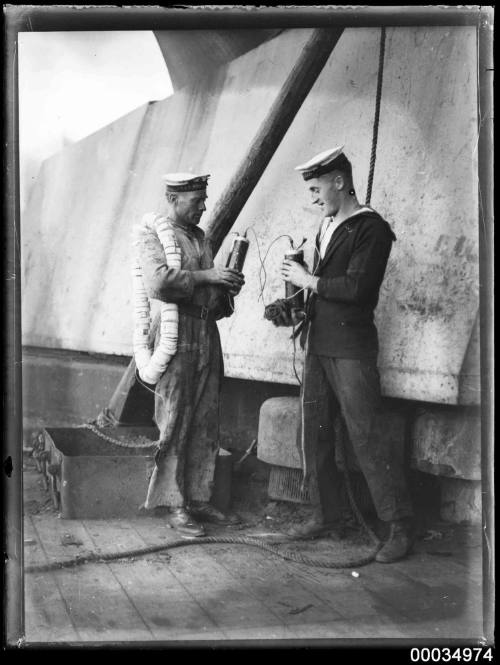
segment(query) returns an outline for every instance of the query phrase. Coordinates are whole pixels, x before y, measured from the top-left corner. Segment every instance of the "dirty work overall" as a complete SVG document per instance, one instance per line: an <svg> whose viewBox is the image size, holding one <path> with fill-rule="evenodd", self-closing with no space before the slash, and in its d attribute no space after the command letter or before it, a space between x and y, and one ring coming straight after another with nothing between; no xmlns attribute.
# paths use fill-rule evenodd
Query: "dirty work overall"
<svg viewBox="0 0 500 665"><path fill-rule="evenodd" d="M195 287L191 271L212 268L213 264L211 249L201 229L170 222L183 256L180 271L168 268L162 248L154 233L145 236L141 248L145 284L150 297L179 304L179 322L177 351L155 388L155 420L160 432L156 462L150 481L145 508L152 508L158 506L181 507L192 501L207 502L211 498L216 459L219 447L219 400L223 366L221 346L216 320L231 313L231 303L226 293L218 287L208 286ZM184 306L206 306L211 313L207 320L183 313ZM158 330L156 344L160 340Z"/></svg>

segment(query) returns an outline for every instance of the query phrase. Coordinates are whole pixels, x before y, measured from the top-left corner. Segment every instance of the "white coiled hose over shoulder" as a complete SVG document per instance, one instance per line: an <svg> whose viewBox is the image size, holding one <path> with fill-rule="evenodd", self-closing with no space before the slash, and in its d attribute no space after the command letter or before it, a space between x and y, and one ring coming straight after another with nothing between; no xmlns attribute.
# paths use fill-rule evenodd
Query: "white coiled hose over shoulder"
<svg viewBox="0 0 500 665"><path fill-rule="evenodd" d="M150 213L143 217L140 224L134 226L132 231L133 243L133 272L134 323L133 346L134 358L140 378L147 383L156 384L166 370L170 361L177 351L178 329L179 318L177 305L173 303L167 303L161 302L160 315L160 339L157 347L153 353L150 344L151 322L151 304L144 284L143 273L139 250L140 237L150 229L156 233L162 245L165 255L167 266L174 269L181 269L181 253L172 228L165 217Z"/></svg>

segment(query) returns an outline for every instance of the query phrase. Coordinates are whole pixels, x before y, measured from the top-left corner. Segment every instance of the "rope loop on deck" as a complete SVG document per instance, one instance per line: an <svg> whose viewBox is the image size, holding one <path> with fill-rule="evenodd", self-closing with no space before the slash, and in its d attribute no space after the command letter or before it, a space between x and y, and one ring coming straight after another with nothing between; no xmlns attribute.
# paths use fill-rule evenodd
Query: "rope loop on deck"
<svg viewBox="0 0 500 665"><path fill-rule="evenodd" d="M208 537L182 538L167 544L154 545L141 548L103 554L93 552L87 555L64 561L58 561L45 564L26 566L25 573L37 573L54 571L69 568L88 563L103 563L125 558L131 558L166 551L177 548L194 545L227 544L256 547L278 556L283 559L296 563L318 568L339 569L360 567L368 564L373 561L381 546L380 542L373 551L366 555L342 561L329 561L324 559L310 557L299 552L283 549L257 538L242 536L206 536Z"/></svg>
<svg viewBox="0 0 500 665"><path fill-rule="evenodd" d="M25 568L25 574L55 571L88 563L96 563L136 557L192 545L222 544L243 545L259 548L286 560L316 568L340 569L361 567L374 561L377 553L381 548L383 544L366 522L356 503L352 490L345 454L341 439L339 439L339 453L345 479L348 498L355 516L361 526L365 531L374 545L373 550L368 554L339 561L329 561L322 558L314 558L299 552L283 548L258 538L245 536L210 536L179 539L170 543L150 546L105 554L94 552L68 560L29 566ZM127 446L131 445L106 435L99 431L94 425L87 423L79 427L91 430L101 438L110 442Z"/></svg>

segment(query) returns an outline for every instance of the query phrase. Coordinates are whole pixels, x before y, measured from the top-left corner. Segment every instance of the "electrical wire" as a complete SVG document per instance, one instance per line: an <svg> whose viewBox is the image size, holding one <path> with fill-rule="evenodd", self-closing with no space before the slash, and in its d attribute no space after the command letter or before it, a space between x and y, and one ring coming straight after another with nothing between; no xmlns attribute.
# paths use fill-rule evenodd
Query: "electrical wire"
<svg viewBox="0 0 500 665"><path fill-rule="evenodd" d="M305 244L308 238L303 238L302 242L295 248L293 238L288 234L281 234L272 240L265 253L263 258L257 234L253 225L251 225L245 230L244 234L245 238L250 230L255 239L260 266L258 271L259 289L258 301L261 299L265 307L264 296L264 291L267 278L267 273L265 265L267 258L272 247L280 238L288 238L293 249L299 249ZM292 359L293 371L299 385L303 385L297 371L296 364L297 351L295 329L295 324L292 329L292 333L291 337L293 344ZM290 300L299 294L307 291L306 287L302 287L300 290L289 296L285 296L282 300ZM318 260L312 274L314 277L319 264ZM318 249L315 245L314 250L318 254ZM326 227L321 238L320 242L326 230ZM235 308L231 307L233 313ZM264 278L261 277L264 273Z"/></svg>
<svg viewBox="0 0 500 665"><path fill-rule="evenodd" d="M262 293L265 286L265 283L267 279L267 274L265 270L265 262L272 246L280 239L286 236L289 240L292 248L293 248L293 238L288 234L282 234L278 236L277 236L269 245L263 260L262 265L265 275L264 284L262 289Z"/></svg>
<svg viewBox="0 0 500 665"><path fill-rule="evenodd" d="M294 373L300 387L302 388L302 382L298 374L296 367L296 343L295 324L292 329L293 354L292 358L292 362ZM321 257L318 248L315 243L314 252L315 254L312 262L316 264L311 275L315 276L317 270L320 262ZM306 291L306 287L304 287L294 294L285 298L285 300L294 297L300 293ZM319 239L318 243L319 247L326 232L326 225ZM300 248L305 242L305 238L299 247Z"/></svg>
<svg viewBox="0 0 500 665"><path fill-rule="evenodd" d="M255 238L256 245L260 264L258 275L260 290L258 300L263 300L263 294L265 283L262 282L262 271L266 277L265 267L261 252L257 234L253 226L249 226L245 232L245 236L249 230L251 230Z"/></svg>
<svg viewBox="0 0 500 665"><path fill-rule="evenodd" d="M292 337L293 349L292 362L294 373L300 387L302 387L302 382L298 374L296 367L296 343L295 326L293 326L292 331Z"/></svg>

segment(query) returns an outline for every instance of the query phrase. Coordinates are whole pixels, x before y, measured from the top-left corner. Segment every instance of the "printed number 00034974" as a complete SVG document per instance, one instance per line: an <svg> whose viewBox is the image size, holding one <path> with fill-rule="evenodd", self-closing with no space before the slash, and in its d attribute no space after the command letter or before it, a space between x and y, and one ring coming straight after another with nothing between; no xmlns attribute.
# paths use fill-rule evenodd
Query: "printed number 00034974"
<svg viewBox="0 0 500 665"><path fill-rule="evenodd" d="M454 661L461 662L477 662L485 660L492 662L494 658L491 647L458 647L454 649L443 647L438 647L430 648L426 647L420 648L411 648L410 655L411 662L450 662Z"/></svg>

